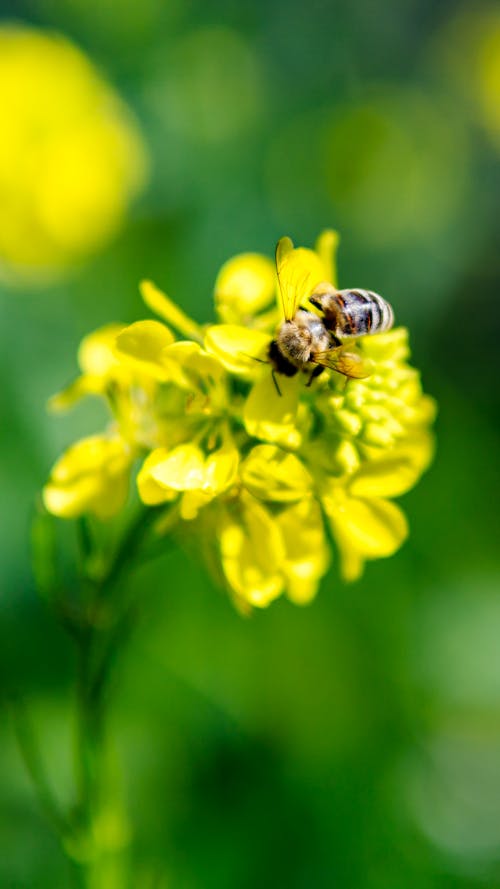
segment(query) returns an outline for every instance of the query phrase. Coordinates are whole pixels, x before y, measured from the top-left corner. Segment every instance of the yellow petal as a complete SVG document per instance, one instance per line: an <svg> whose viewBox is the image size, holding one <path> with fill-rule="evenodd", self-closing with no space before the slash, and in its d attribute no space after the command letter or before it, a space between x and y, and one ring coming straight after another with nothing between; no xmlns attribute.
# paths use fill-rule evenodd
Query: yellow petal
<svg viewBox="0 0 500 889"><path fill-rule="evenodd" d="M339 547L340 565L340 572L342 577L345 581L352 582L360 578L363 573L366 559L356 550L350 546L348 541L344 541L340 538L336 541Z"/></svg>
<svg viewBox="0 0 500 889"><path fill-rule="evenodd" d="M216 280L215 289L215 303L217 312L222 322L232 324L247 324L252 320L252 316L269 306L275 295L276 289L276 276L274 263L267 257L260 254L246 253L234 257L223 265Z"/></svg>
<svg viewBox="0 0 500 889"><path fill-rule="evenodd" d="M101 395L105 392L107 384L106 378L102 376L97 376L85 374L78 377L64 389L52 396L48 402L48 410L55 412L67 410L84 397L88 395Z"/></svg>
<svg viewBox="0 0 500 889"><path fill-rule="evenodd" d="M145 280L140 283L140 291L145 304L156 314L162 318L176 330L188 339L193 339L198 342L202 342L203 334L201 327L181 311L176 304L171 301L166 295L150 281Z"/></svg>
<svg viewBox="0 0 500 889"><path fill-rule="evenodd" d="M205 488L215 494L225 491L235 483L237 477L239 462L239 452L231 440L227 440L220 448L213 452L206 458L205 467Z"/></svg>
<svg viewBox="0 0 500 889"><path fill-rule="evenodd" d="M334 536L345 562L354 559L371 559L390 556L401 546L408 534L408 526L404 513L392 502L382 499L365 499L350 497L338 485L325 491L322 498L323 504L331 525Z"/></svg>
<svg viewBox="0 0 500 889"><path fill-rule="evenodd" d="M225 382L225 371L220 362L212 355L207 352L197 343L186 341L180 341L168 346L163 352L162 359L169 372L170 379L183 388L193 389L197 388L206 393L208 389L215 389Z"/></svg>
<svg viewBox="0 0 500 889"><path fill-rule="evenodd" d="M213 494L206 491L194 490L184 492L181 498L180 505L180 517L185 521L191 521L197 518L199 511L213 500Z"/></svg>
<svg viewBox="0 0 500 889"><path fill-rule="evenodd" d="M127 497L129 472L132 459L128 446L121 438L95 435L81 440L70 447L59 459L53 467L50 478L43 491L43 498L47 510L53 514L63 518L74 518L86 513L92 513L103 519L109 518L121 509Z"/></svg>
<svg viewBox="0 0 500 889"><path fill-rule="evenodd" d="M381 499L375 499L365 500L352 498L343 507L336 521L342 526L342 533L355 543L356 549L368 558L376 558L392 555L399 548L406 538L408 533L408 527L405 515L397 505L387 500Z"/></svg>
<svg viewBox="0 0 500 889"><path fill-rule="evenodd" d="M315 249L319 256L323 264L325 272L325 280L331 283L336 287L338 286L337 279L336 254L340 238L338 233L331 229L326 229L321 232L316 242Z"/></svg>
<svg viewBox="0 0 500 889"><path fill-rule="evenodd" d="M153 476L153 471L157 465L163 463L169 452L164 448L157 448L151 452L145 460L137 476L137 482L138 492L141 499L146 505L155 505L175 499L177 495L177 491L171 489L160 483Z"/></svg>
<svg viewBox="0 0 500 889"><path fill-rule="evenodd" d="M163 358L163 350L174 342L174 337L168 328L160 322L148 320L133 323L121 331L116 338L116 350L123 359L131 362L133 366L161 381L167 380L168 375Z"/></svg>
<svg viewBox="0 0 500 889"><path fill-rule="evenodd" d="M298 377L289 378L279 374L279 395L273 381L271 372L262 374L260 379L255 383L245 403L244 410L244 425L249 435L263 440L281 445L286 448L295 449L301 444L301 436L295 424L298 406L300 383Z"/></svg>
<svg viewBox="0 0 500 889"><path fill-rule="evenodd" d="M274 445L259 445L254 447L242 465L241 474L243 484L254 496L264 500L283 502L291 502L306 497L311 490L313 479L301 461L294 455L285 451Z"/></svg>
<svg viewBox="0 0 500 889"><path fill-rule="evenodd" d="M138 476L139 492L142 500L147 503L158 503L176 496L176 492L182 491L193 495L181 499L181 518L190 519L195 517L200 508L215 496L229 488L236 481L239 461L239 453L231 439L227 438L219 449L212 451L207 458L201 449L190 443L180 445L172 449L159 448L152 452L146 460Z"/></svg>
<svg viewBox="0 0 500 889"><path fill-rule="evenodd" d="M157 461L154 466L152 465L150 470L152 478L161 485L176 491L202 489L205 484L205 460L203 452L195 445L189 443L180 445L163 455L163 459Z"/></svg>
<svg viewBox="0 0 500 889"><path fill-rule="evenodd" d="M266 333L241 326L232 324L212 325L206 330L204 344L207 351L218 358L228 371L249 378L255 377L260 368L260 362L268 360L268 353L271 337Z"/></svg>
<svg viewBox="0 0 500 889"><path fill-rule="evenodd" d="M290 599L297 604L306 604L313 598L317 591L320 580L329 567L330 555L326 540L322 515L318 502L310 496L306 498L282 511L277 518L285 546L285 571L287 594Z"/></svg>
<svg viewBox="0 0 500 889"><path fill-rule="evenodd" d="M399 444L391 451L376 459L363 464L353 477L349 485L350 493L355 496L364 497L393 497L402 495L412 488L430 463L434 453L433 438L429 433L419 433L414 436L411 441Z"/></svg>
<svg viewBox="0 0 500 889"><path fill-rule="evenodd" d="M218 527L218 536L223 570L229 585L236 595L255 607L265 607L282 592L284 585L282 570L284 555L284 547L281 534L276 523L264 507L248 495L236 503L224 509Z"/></svg>
<svg viewBox="0 0 500 889"><path fill-rule="evenodd" d="M114 350L116 338L125 325L121 324L111 324L100 328L83 338L80 344L78 352L78 363L83 373L100 377L106 376L119 363Z"/></svg>
<svg viewBox="0 0 500 889"><path fill-rule="evenodd" d="M74 518L91 511L89 506L98 494L98 479L90 477L82 477L69 486L65 487L48 482L43 491L43 501L48 512L61 518Z"/></svg>

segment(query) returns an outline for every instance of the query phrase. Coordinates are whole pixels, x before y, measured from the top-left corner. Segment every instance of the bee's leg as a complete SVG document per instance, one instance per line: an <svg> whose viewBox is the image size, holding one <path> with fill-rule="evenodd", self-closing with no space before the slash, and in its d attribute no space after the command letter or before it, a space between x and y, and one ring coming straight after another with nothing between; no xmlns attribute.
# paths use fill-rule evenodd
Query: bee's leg
<svg viewBox="0 0 500 889"><path fill-rule="evenodd" d="M276 377L276 373L274 369L272 371L272 377L278 396L282 397L282 394Z"/></svg>
<svg viewBox="0 0 500 889"><path fill-rule="evenodd" d="M306 387L310 387L311 386L314 379L318 377L323 372L324 368L324 367L320 365L316 365L310 375L308 381L306 385Z"/></svg>

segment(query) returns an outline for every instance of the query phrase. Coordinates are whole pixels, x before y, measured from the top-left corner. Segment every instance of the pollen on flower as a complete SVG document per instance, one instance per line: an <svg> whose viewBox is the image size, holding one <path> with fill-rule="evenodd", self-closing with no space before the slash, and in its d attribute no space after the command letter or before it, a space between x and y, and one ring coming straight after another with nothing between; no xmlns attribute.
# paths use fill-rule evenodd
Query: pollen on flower
<svg viewBox="0 0 500 889"><path fill-rule="evenodd" d="M288 238L280 242L277 271L270 258L251 253L239 255L223 265L215 286L216 312L221 323L199 326L149 281L140 286L146 306L159 316L125 325L110 325L85 338L78 353L82 374L55 399L60 408L88 394L106 400L111 418L106 433L76 443L57 462L43 493L47 510L67 519L90 511L104 521L124 507L129 477L137 470L135 485L145 507L161 508L157 532L189 530L218 578L223 581L240 610L266 606L283 593L297 605L311 601L332 560L346 581L360 577L367 561L394 554L408 536L408 523L401 507L392 501L414 486L433 458L434 401L422 391L419 372L409 365L408 331L400 327L338 340L339 318L333 334L327 315L307 301L317 291L346 294L355 308L373 298L372 319L383 315L384 300L368 291L336 291L336 232L322 232L314 250L294 247ZM292 323L298 305L311 319L310 329L319 328L327 350L293 363L293 353L284 372L272 362L272 347L282 323Z"/></svg>

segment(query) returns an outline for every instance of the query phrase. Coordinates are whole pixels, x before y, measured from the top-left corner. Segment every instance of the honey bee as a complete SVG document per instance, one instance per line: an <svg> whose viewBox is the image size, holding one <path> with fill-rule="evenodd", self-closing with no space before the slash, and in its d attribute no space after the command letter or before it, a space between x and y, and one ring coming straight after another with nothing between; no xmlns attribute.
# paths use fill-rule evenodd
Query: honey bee
<svg viewBox="0 0 500 889"><path fill-rule="evenodd" d="M392 308L382 297L371 291L356 289L339 291L327 282L317 283L318 268L308 260L304 260L304 250L294 250L292 241L287 236L278 242L276 253L276 264L281 304L284 318L269 349L269 357L274 371L292 377L299 371L311 372L307 386L327 368L334 370L349 378L361 379L371 375L371 364L355 352L349 352L347 345L342 343L342 337L354 338L387 330L392 326L394 319ZM320 316L299 306L306 300L322 312Z"/></svg>
<svg viewBox="0 0 500 889"><path fill-rule="evenodd" d="M388 302L375 292L358 288L338 291L332 285L325 283L318 286L309 297L309 302L322 311L324 323L328 330L332 332L336 338L365 336L371 334L385 332L393 326L394 316L392 308Z"/></svg>

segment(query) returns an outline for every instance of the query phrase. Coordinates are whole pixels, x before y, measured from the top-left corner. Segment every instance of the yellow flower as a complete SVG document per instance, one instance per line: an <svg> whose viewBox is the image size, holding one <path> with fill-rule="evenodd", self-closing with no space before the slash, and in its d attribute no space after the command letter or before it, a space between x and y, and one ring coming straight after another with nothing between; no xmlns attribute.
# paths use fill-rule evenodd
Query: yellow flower
<svg viewBox="0 0 500 889"><path fill-rule="evenodd" d="M330 555L323 524L323 520L318 502L314 498L310 497L294 504L277 515L277 522L282 534L285 547L284 573L287 596L297 604L308 604L316 595L321 579L329 567Z"/></svg>
<svg viewBox="0 0 500 889"><path fill-rule="evenodd" d="M43 270L53 272L77 261L99 248L119 229L131 201L144 185L147 171L146 151L136 124L125 106L83 53L62 36L16 25L5 25L0 28L0 91L3 117L9 124L3 128L0 144L0 267L12 276L39 277Z"/></svg>
<svg viewBox="0 0 500 889"><path fill-rule="evenodd" d="M278 529L269 512L251 496L242 496L233 503L229 502L226 507L221 509L217 532L223 570L229 586L236 598L253 605L266 606L283 591L283 577L280 569L284 556L283 541Z"/></svg>
<svg viewBox="0 0 500 889"><path fill-rule="evenodd" d="M283 592L296 604L306 604L315 596L321 579L329 566L329 554L320 507L312 495L298 502L283 505L277 510L268 502L262 502L243 488L237 495L217 501L201 526L205 533L210 529L214 530L223 574L230 591L241 610L248 610L248 606L266 607Z"/></svg>
<svg viewBox="0 0 500 889"><path fill-rule="evenodd" d="M320 282L336 280L334 231L321 234L314 251L286 244L288 265L280 270L279 302L269 307L278 292L270 260L255 254L242 254L225 264L216 282L216 306L223 323L201 328L149 281L140 286L146 305L162 319L106 327L84 339L78 355L82 374L56 401L64 405L84 393L105 396L114 420L114 447L124 451L120 471L108 455L109 437L97 436L86 441L107 442L100 453L82 441L60 459L44 492L48 510L69 517L87 510L103 515L107 485L114 471L117 478L117 503L133 458L144 457L137 476L138 493L145 506L165 506L164 530L191 531L242 610L266 606L281 594L302 605L313 598L330 563L330 541L334 541L344 579L358 579L366 561L392 555L406 539L409 530L403 511L391 500L411 489L432 460L433 442L430 428L435 412L434 402L422 392L419 373L409 365L408 335L404 327L349 341L354 370L360 365L370 368L363 378L348 379L329 367L314 381L301 372L290 377L271 368L269 350L286 302L293 303L299 285L301 305L309 306L308 298Z"/></svg>
<svg viewBox="0 0 500 889"><path fill-rule="evenodd" d="M198 445L186 442L170 449L158 448L152 451L144 462L137 479L139 493L144 503L150 505L172 500L180 493L184 494L180 512L181 517L187 519L195 518L199 509L214 497L229 489L236 481L239 462L239 452L227 431L225 437L216 447L203 449Z"/></svg>
<svg viewBox="0 0 500 889"><path fill-rule="evenodd" d="M48 511L57 516L64 518L74 518L85 513L91 513L102 519L107 519L119 512L124 506L127 496L132 455L128 444L117 436L96 435L81 440L72 446L61 456L52 469L49 480L43 491L44 502Z"/></svg>
<svg viewBox="0 0 500 889"><path fill-rule="evenodd" d="M283 588L291 600L303 605L315 596L321 578L329 566L329 553L321 510L318 502L314 496L314 478L297 456L274 445L261 444L254 447L241 466L241 482L247 492L270 508L282 542L280 569Z"/></svg>
<svg viewBox="0 0 500 889"><path fill-rule="evenodd" d="M70 385L50 399L49 406L54 411L66 410L87 394L104 398L107 402L122 436L134 448L150 447L158 437L158 420L154 403L158 393L158 374L152 362L142 361L133 354L135 340L134 335L135 324L128 328L121 324L110 324L91 333L82 340L78 353L78 361L82 373ZM150 350L155 341L157 350L173 342L173 335L159 322L147 321L146 326ZM125 361L117 346L117 342L124 342L131 352L130 358Z"/></svg>
<svg viewBox="0 0 500 889"><path fill-rule="evenodd" d="M70 385L50 399L49 406L54 411L65 410L86 395L105 395L109 385L119 381L121 376L120 362L115 353L115 341L118 334L125 326L120 324L109 324L84 337L78 351L78 363L82 372ZM130 385L130 375L126 376L125 384Z"/></svg>
<svg viewBox="0 0 500 889"><path fill-rule="evenodd" d="M297 456L274 445L262 444L253 447L241 467L241 479L246 488L255 496L262 500L280 503L286 503L298 501L309 495L313 485L313 477Z"/></svg>
<svg viewBox="0 0 500 889"><path fill-rule="evenodd" d="M247 253L232 258L223 265L216 280L214 297L216 312L222 323L256 327L267 327L278 322L277 312L271 308L276 293L276 280L274 263L266 255Z"/></svg>

